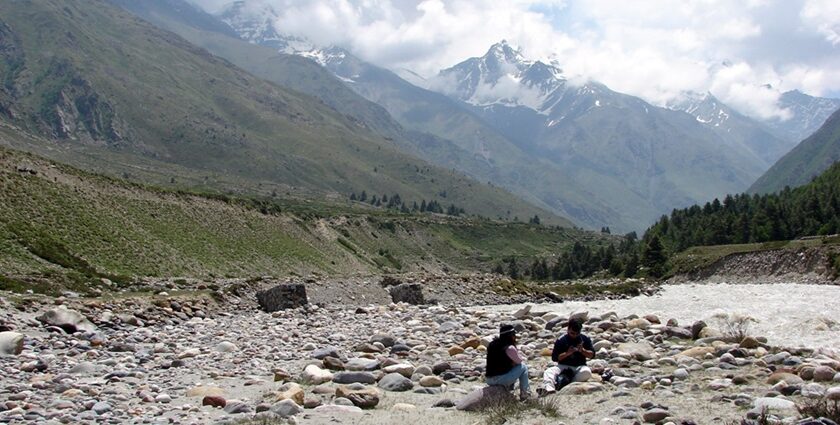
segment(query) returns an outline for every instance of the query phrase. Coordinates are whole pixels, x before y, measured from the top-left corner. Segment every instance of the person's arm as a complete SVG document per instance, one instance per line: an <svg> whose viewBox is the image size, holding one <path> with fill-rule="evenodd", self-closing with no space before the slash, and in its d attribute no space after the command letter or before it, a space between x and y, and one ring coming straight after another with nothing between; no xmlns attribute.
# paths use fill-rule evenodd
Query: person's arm
<svg viewBox="0 0 840 425"><path fill-rule="evenodd" d="M555 346L552 355L552 360L559 363L575 353L576 351L575 347L571 346L567 346L567 344L562 343L560 339L555 342Z"/></svg>
<svg viewBox="0 0 840 425"><path fill-rule="evenodd" d="M511 345L506 348L506 353L511 360L514 364L520 364L524 361L523 360L520 354L515 346Z"/></svg>
<svg viewBox="0 0 840 425"><path fill-rule="evenodd" d="M588 337L582 337L582 343L578 350L585 358L590 359L594 358L595 356L594 348L591 341Z"/></svg>

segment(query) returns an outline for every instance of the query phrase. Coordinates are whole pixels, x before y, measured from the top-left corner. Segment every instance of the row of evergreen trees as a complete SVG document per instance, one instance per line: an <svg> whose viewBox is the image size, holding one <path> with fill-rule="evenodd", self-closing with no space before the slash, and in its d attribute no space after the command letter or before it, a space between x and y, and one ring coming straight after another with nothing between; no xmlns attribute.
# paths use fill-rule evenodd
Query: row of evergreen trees
<svg viewBox="0 0 840 425"><path fill-rule="evenodd" d="M365 202L377 207L384 207L390 209L397 209L404 213L414 213L418 212L423 213L431 213L446 214L452 216L460 216L465 214L465 210L452 204L445 208L436 200L421 200L420 205L415 201L410 205L403 201L399 194L394 194L389 197L386 193L379 197L375 194L369 197L365 190L359 194L351 193L350 198L351 201Z"/></svg>
<svg viewBox="0 0 840 425"><path fill-rule="evenodd" d="M670 253L676 253L693 246L750 243L795 239L803 236L840 234L840 162L810 183L795 189L786 188L777 194L728 196L721 202L717 199L701 207L697 205L681 210L674 210L670 216L664 216L646 232L644 239L649 242L654 236L659 238Z"/></svg>
<svg viewBox="0 0 840 425"><path fill-rule="evenodd" d="M500 274L505 274L514 279L525 279L541 281L551 281L587 278L598 274L605 277L635 277L641 275L653 277L659 277L664 274L667 257L658 238L653 238L646 243L640 243L635 232L627 234L617 243L593 247L577 242L568 250L558 254L553 262L543 258L526 260L510 257L497 264L493 271Z"/></svg>

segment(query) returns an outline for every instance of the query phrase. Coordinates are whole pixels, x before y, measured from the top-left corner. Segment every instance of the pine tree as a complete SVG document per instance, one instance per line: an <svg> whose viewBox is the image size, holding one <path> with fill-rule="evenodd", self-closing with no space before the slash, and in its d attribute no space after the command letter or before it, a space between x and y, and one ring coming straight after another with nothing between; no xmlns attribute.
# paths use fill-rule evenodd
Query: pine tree
<svg viewBox="0 0 840 425"><path fill-rule="evenodd" d="M664 267L667 260L663 247L658 236L654 235L643 248L642 257L642 264L648 268L648 274L653 277L661 277L664 273Z"/></svg>

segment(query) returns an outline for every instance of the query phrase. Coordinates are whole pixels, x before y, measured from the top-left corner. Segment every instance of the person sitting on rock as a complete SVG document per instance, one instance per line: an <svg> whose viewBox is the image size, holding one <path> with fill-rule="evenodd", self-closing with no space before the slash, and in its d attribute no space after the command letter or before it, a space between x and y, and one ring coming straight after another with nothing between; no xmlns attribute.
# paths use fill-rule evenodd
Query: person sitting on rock
<svg viewBox="0 0 840 425"><path fill-rule="evenodd" d="M582 333L582 323L577 320L571 320L568 325L566 334L555 341L552 353L552 360L558 364L549 368L543 374L544 385L540 390L541 395L551 394L571 382L586 382L591 376L591 371L586 365L587 359L593 358L595 354L591 339Z"/></svg>
<svg viewBox="0 0 840 425"><path fill-rule="evenodd" d="M492 386L496 385L511 389L518 380L521 400L526 400L531 397L529 382L528 369L516 346L516 332L513 326L504 323L500 328L499 336L493 339L488 346L487 353L486 378L487 384Z"/></svg>

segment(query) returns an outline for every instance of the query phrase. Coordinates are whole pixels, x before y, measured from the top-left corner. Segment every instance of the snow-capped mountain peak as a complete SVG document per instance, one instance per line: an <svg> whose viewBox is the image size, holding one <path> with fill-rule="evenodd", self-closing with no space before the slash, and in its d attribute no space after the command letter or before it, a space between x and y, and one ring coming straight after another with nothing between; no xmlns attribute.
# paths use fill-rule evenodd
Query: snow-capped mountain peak
<svg viewBox="0 0 840 425"><path fill-rule="evenodd" d="M712 127L725 127L727 122L731 117L733 112L730 108L721 102L709 92L704 93L690 92L686 92L682 98L668 103L666 106L670 109L685 112L695 117L696 120L702 124Z"/></svg>
<svg viewBox="0 0 840 425"><path fill-rule="evenodd" d="M562 74L562 70L555 64L529 60L524 57L521 50L512 46L504 40L491 46L484 56L469 59L441 72L430 82L430 86L449 95L471 104L481 106L487 106L497 104L507 106L525 106L542 113L547 107L547 98L557 89L565 85L566 81Z"/></svg>

